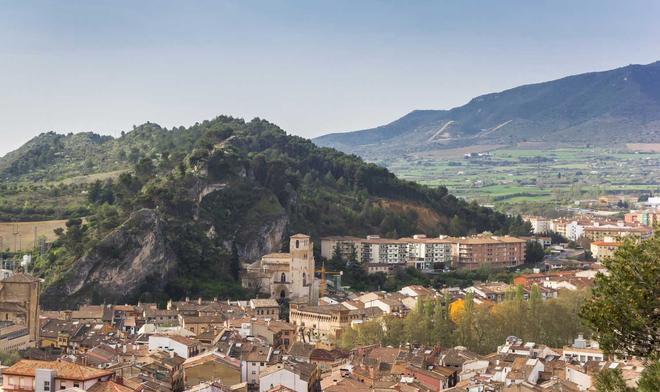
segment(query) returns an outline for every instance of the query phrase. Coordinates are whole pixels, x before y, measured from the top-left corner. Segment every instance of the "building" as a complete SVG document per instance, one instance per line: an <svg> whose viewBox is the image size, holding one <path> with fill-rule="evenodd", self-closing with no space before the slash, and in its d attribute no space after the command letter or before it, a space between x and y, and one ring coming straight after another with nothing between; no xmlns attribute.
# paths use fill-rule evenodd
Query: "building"
<svg viewBox="0 0 660 392"><path fill-rule="evenodd" d="M263 337L271 346L277 349L280 348L286 350L295 342L296 332L296 328L289 323L278 320L257 320L252 322L252 334L255 336Z"/></svg>
<svg viewBox="0 0 660 392"><path fill-rule="evenodd" d="M336 249L339 248L339 252L343 260L351 260L351 258L355 257L357 262L361 262L362 248L362 244L363 238L347 236L332 236L321 238L321 257L327 260L332 259L335 254Z"/></svg>
<svg viewBox="0 0 660 392"><path fill-rule="evenodd" d="M599 348L599 344L595 341L586 339L580 334L574 341L573 346L563 346L563 359L566 361L577 361L581 363L585 363L589 361L602 361L606 359L604 352Z"/></svg>
<svg viewBox="0 0 660 392"><path fill-rule="evenodd" d="M545 234L552 231L552 221L546 218L537 216L529 216L524 219L531 223L532 229L534 234Z"/></svg>
<svg viewBox="0 0 660 392"><path fill-rule="evenodd" d="M371 307L362 309L350 310L343 305L331 305L317 306L301 305L291 304L290 309L289 322L294 325L301 334L311 340L331 340L339 337L344 329L350 327L353 322L360 322L371 317L383 315L381 310L375 307Z"/></svg>
<svg viewBox="0 0 660 392"><path fill-rule="evenodd" d="M202 333L219 331L223 329L225 320L223 316L185 316L179 315L179 325L183 328L197 335L204 334Z"/></svg>
<svg viewBox="0 0 660 392"><path fill-rule="evenodd" d="M200 346L198 342L192 339L178 335L150 335L148 346L150 351L164 351L170 353L174 353L180 357L187 359L196 356L200 350Z"/></svg>
<svg viewBox="0 0 660 392"><path fill-rule="evenodd" d="M19 350L27 348L33 345L30 339L27 327L23 325L19 324L18 325L11 321L0 321L0 352L7 352L15 350Z"/></svg>
<svg viewBox="0 0 660 392"><path fill-rule="evenodd" d="M271 298L272 299L251 299L249 302L250 309L254 311L255 316L262 318L270 318L279 319L279 305L276 300Z"/></svg>
<svg viewBox="0 0 660 392"><path fill-rule="evenodd" d="M370 265L373 274L376 268L371 265L382 266L395 264L404 265L409 265L422 270L432 270L435 263L451 263L451 241L445 236L430 238L422 234L417 234L410 238L391 239L373 235L362 238L346 236L342 237L325 237L321 239L322 257L329 259L334 256L335 249L339 248L339 252L345 261L355 257L358 262ZM378 272L386 272L383 267L378 267L384 270Z"/></svg>
<svg viewBox="0 0 660 392"><path fill-rule="evenodd" d="M504 301L507 293L512 290L512 286L506 283L498 282L491 282L489 283L476 283L472 286L465 289L466 292L472 293L478 298L489 300L496 303Z"/></svg>
<svg viewBox="0 0 660 392"><path fill-rule="evenodd" d="M268 294L273 298L279 298L298 299L313 302L314 298L318 296L313 289L315 265L313 253L313 244L309 236L302 234L296 234L290 238L290 253L273 253L263 256L261 260L249 265L242 279L243 287L256 289L260 292Z"/></svg>
<svg viewBox="0 0 660 392"><path fill-rule="evenodd" d="M407 254L406 260L408 264L413 266L418 269L423 270L433 270L435 264L442 264L449 265L451 262L451 242L449 238L445 236L434 238L428 238L424 235L413 235L413 238L405 238L400 240L407 242Z"/></svg>
<svg viewBox="0 0 660 392"><path fill-rule="evenodd" d="M605 237L604 241L595 241L590 244L590 250L593 258L599 261L603 260L604 258L611 257L614 253L619 247L623 246L623 242L618 241L614 241L611 237Z"/></svg>
<svg viewBox="0 0 660 392"><path fill-rule="evenodd" d="M590 241L604 241L606 237L619 238L629 236L645 239L652 235L652 229L649 227L632 227L620 225L598 225L596 226L590 226L584 228L583 236Z"/></svg>
<svg viewBox="0 0 660 392"><path fill-rule="evenodd" d="M659 223L660 223L660 210L647 209L647 210L632 211L624 215L624 222L629 225L637 225L648 226L652 227Z"/></svg>
<svg viewBox="0 0 660 392"><path fill-rule="evenodd" d="M139 373L137 380L141 383L148 385L151 390L167 392L179 392L184 390L185 384L185 374L183 365L186 360L173 353L169 353L160 351L150 354L145 363L138 363Z"/></svg>
<svg viewBox="0 0 660 392"><path fill-rule="evenodd" d="M525 245L526 241L515 237L486 235L481 235L458 238L452 241L452 263L455 269L461 269L474 270L481 267L500 268L506 268L518 266L524 263L525 249Z"/></svg>
<svg viewBox="0 0 660 392"><path fill-rule="evenodd" d="M320 383L321 377L320 369L317 365L309 363L291 362L285 362L270 367L263 372L259 381L259 391L262 392L268 391L279 386L284 387L297 392L314 392L321 391Z"/></svg>
<svg viewBox="0 0 660 392"><path fill-rule="evenodd" d="M22 325L26 327L28 332L29 341L36 345L40 338L39 305L39 298L41 290L41 281L25 273L16 273L0 281L0 321L10 321L17 325Z"/></svg>
<svg viewBox="0 0 660 392"><path fill-rule="evenodd" d="M68 362L58 360L54 361L20 360L9 368L3 369L2 374L4 391L28 391L49 392L69 388L79 388L83 390L88 390L98 382L107 381L115 374L110 370L88 367Z"/></svg>

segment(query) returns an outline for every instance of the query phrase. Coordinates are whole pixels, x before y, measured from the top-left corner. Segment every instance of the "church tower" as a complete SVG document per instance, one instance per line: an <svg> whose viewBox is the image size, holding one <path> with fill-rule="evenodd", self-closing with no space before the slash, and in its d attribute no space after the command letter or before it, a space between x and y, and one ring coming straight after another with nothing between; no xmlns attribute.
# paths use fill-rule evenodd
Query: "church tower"
<svg viewBox="0 0 660 392"><path fill-rule="evenodd" d="M309 235L297 234L290 237L290 253L292 257L291 270L293 290L298 297L308 297L314 281L314 273L315 265L313 251L313 244Z"/></svg>

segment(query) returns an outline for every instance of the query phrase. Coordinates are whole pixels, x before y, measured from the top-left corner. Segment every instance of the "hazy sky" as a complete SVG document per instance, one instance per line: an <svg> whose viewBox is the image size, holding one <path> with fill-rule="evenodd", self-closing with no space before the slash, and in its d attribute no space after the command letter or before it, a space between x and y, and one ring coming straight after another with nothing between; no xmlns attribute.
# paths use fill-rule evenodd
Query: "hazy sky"
<svg viewBox="0 0 660 392"><path fill-rule="evenodd" d="M479 94L576 73L660 60L660 1L652 1L376 1L146 1L26 1L3 2L0 8L0 156L43 131L91 131L114 134L150 120L164 126L187 125L222 114L251 118L257 116L273 121L289 132L309 137L332 131L354 130L382 125L414 109L452 108Z"/></svg>

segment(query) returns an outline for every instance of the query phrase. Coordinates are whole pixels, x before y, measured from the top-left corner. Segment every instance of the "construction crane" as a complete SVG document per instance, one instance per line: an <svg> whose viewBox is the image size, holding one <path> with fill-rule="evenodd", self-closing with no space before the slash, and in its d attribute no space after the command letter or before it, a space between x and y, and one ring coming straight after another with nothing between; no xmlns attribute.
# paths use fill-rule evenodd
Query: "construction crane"
<svg viewBox="0 0 660 392"><path fill-rule="evenodd" d="M325 266L325 262L323 262L323 263L320 270L316 270L315 272L320 273L321 277L321 280L319 288L319 299L323 297L325 295L325 291L327 284L326 278L326 274L331 275L337 275L341 276L343 275L343 271L326 271Z"/></svg>

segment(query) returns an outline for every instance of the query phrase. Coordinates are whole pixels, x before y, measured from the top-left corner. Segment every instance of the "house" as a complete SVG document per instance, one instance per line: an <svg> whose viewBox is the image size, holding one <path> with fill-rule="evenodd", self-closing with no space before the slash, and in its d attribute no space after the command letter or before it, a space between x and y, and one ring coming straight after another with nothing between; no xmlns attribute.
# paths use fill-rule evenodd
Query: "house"
<svg viewBox="0 0 660 392"><path fill-rule="evenodd" d="M183 366L185 359L173 353L160 351L150 354L146 364L138 363L139 373L137 380L141 383L151 386L152 390L168 392L183 392L185 375Z"/></svg>
<svg viewBox="0 0 660 392"><path fill-rule="evenodd" d="M249 351L244 351L241 356L240 368L241 376L241 382L247 383L248 387L258 385L261 373L265 369L269 366L279 361L280 351L266 345L256 344L250 346Z"/></svg>
<svg viewBox="0 0 660 392"><path fill-rule="evenodd" d="M520 384L524 382L534 385L538 382L541 374L544 370L544 365L542 361L537 358L516 357L511 367L511 371L507 374L505 383L507 385L516 384Z"/></svg>
<svg viewBox="0 0 660 392"><path fill-rule="evenodd" d="M433 290L420 285L411 285L409 286L405 286L398 292L404 295L415 298L420 297L424 298L432 296L434 294Z"/></svg>
<svg viewBox="0 0 660 392"><path fill-rule="evenodd" d="M315 348L310 354L309 361L310 363L318 365L322 372L329 371L334 369L338 369L341 365L347 362L349 357L349 353L338 349L330 350Z"/></svg>
<svg viewBox="0 0 660 392"><path fill-rule="evenodd" d="M268 320L266 321L258 320L252 322L252 334L256 336L263 337L272 347L287 350L295 340L296 327L286 322L278 320Z"/></svg>
<svg viewBox="0 0 660 392"><path fill-rule="evenodd" d="M258 317L270 318L279 319L279 314L280 308L278 302L274 299L251 299L249 302L250 309L253 310L254 314Z"/></svg>
<svg viewBox="0 0 660 392"><path fill-rule="evenodd" d="M410 364L406 370L406 376L412 377L430 391L438 392L447 389L452 388L458 383L458 370L442 366L436 366L420 367Z"/></svg>
<svg viewBox="0 0 660 392"><path fill-rule="evenodd" d="M210 331L219 331L223 329L225 320L223 316L189 316L179 315L179 325L184 328L192 332L197 335Z"/></svg>
<svg viewBox="0 0 660 392"><path fill-rule="evenodd" d="M200 350L199 343L196 341L190 338L178 335L151 335L149 338L149 344L148 346L150 351L165 351L174 353L180 357L186 359L194 356L198 354Z"/></svg>
<svg viewBox="0 0 660 392"><path fill-rule="evenodd" d="M259 380L259 391L262 392L268 391L277 386L282 386L297 392L314 392L321 391L320 383L321 375L319 367L315 364L294 362L283 362L270 367L263 372Z"/></svg>
<svg viewBox="0 0 660 392"><path fill-rule="evenodd" d="M173 309L154 309L148 308L143 311L142 316L145 322L145 323L157 325L178 325L179 320L177 311Z"/></svg>
<svg viewBox="0 0 660 392"><path fill-rule="evenodd" d="M466 292L473 293L477 297L482 299L489 300L495 302L500 302L504 301L507 292L513 288L508 284L500 282L491 282L489 283L477 283L472 286L465 289Z"/></svg>
<svg viewBox="0 0 660 392"><path fill-rule="evenodd" d="M136 391L136 389L111 380L107 380L109 381L104 381L98 382L86 391L91 392L132 392Z"/></svg>
<svg viewBox="0 0 660 392"><path fill-rule="evenodd" d="M585 339L582 334L579 334L577 338L575 339L573 345L563 347L563 356L564 361L576 361L580 363L585 363L588 361L602 361L606 359L604 352L600 350L598 342Z"/></svg>
<svg viewBox="0 0 660 392"><path fill-rule="evenodd" d="M386 298L380 298L376 300L369 302L365 304L365 308L375 307L380 309L384 314L399 314L403 312L404 306L401 301L391 298L384 297Z"/></svg>
<svg viewBox="0 0 660 392"><path fill-rule="evenodd" d="M216 380L222 380L223 385L233 385L241 383L240 362L217 351L210 351L184 361L185 381L186 386L190 387L198 385L202 383L211 383Z"/></svg>
<svg viewBox="0 0 660 392"><path fill-rule="evenodd" d="M4 391L13 390L46 392L69 388L79 388L83 390L89 390L92 386L98 382L109 380L113 376L114 372L104 369L93 368L59 360L55 361L25 360L21 360L8 368L2 370L3 385Z"/></svg>

